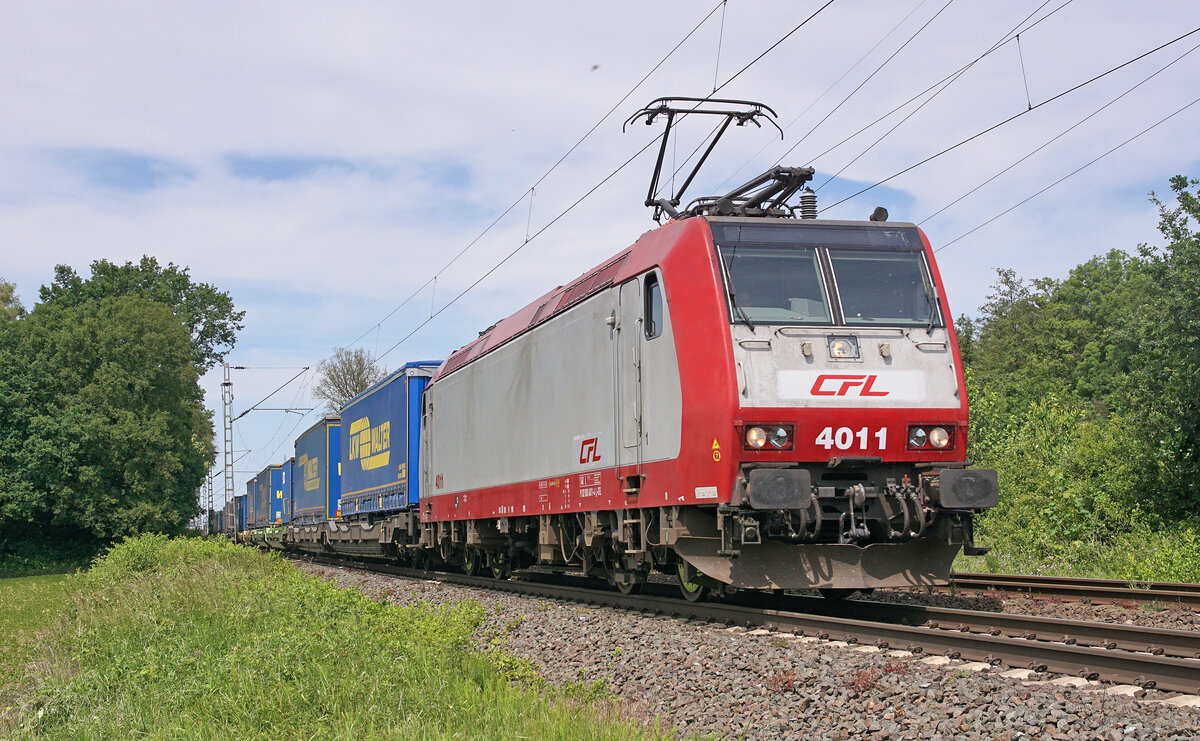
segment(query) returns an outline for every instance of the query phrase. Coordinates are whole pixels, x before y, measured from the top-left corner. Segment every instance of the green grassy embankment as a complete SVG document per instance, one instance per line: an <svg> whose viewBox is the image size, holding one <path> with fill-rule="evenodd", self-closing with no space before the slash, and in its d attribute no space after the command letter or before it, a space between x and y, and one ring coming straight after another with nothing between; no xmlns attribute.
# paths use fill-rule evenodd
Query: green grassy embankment
<svg viewBox="0 0 1200 741"><path fill-rule="evenodd" d="M68 603L67 575L59 574L4 578L0 578L0 730L4 727L4 717L14 713L19 689L28 675L30 661L37 651L43 636L56 622Z"/></svg>
<svg viewBox="0 0 1200 741"><path fill-rule="evenodd" d="M116 546L89 571L58 582L70 595L61 616L38 614L52 629L35 656L37 677L19 688L19 704L0 717L0 736L18 739L166 739L637 738L643 730L618 716L613 704L506 679L509 662L499 655L471 652L470 645L484 613L480 604L467 602L450 607L411 608L386 605L303 574L279 557L213 540L173 540L145 535ZM57 597L50 591L41 592L52 612ZM24 587L31 593L50 589L47 582ZM8 621L25 619L14 611Z"/></svg>

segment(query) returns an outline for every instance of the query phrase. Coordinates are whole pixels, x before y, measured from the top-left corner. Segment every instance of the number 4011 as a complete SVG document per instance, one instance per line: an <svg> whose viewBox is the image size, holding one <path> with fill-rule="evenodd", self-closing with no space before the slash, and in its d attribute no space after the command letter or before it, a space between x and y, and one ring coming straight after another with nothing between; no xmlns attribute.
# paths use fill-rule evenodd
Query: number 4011
<svg viewBox="0 0 1200 741"><path fill-rule="evenodd" d="M825 427L815 439L815 444L829 450L835 448L842 450L847 450L856 447L861 450L867 450L873 436L879 450L884 450L886 446L886 428L881 428L872 432L867 426L856 430L847 427L842 427L835 430L831 427Z"/></svg>

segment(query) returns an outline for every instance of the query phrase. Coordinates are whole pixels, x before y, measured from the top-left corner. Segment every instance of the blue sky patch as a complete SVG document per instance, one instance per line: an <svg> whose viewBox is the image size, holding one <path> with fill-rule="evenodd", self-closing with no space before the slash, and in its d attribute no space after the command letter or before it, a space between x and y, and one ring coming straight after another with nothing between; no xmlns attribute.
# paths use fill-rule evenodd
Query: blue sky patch
<svg viewBox="0 0 1200 741"><path fill-rule="evenodd" d="M126 150L102 148L78 148L58 150L52 153L51 157L69 169L83 175L91 185L100 188L135 193L141 193L163 187L172 182L193 177L195 171L180 162Z"/></svg>
<svg viewBox="0 0 1200 741"><path fill-rule="evenodd" d="M239 178L271 182L311 178L319 174L347 175L359 169L355 164L347 160L334 158L277 156L251 156L232 153L225 158L230 171Z"/></svg>

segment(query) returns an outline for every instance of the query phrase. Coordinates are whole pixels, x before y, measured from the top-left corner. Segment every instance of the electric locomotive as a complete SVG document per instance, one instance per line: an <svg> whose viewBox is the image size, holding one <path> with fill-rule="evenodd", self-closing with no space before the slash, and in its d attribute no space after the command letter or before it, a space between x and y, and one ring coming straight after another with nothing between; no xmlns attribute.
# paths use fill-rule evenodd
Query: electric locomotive
<svg viewBox="0 0 1200 741"><path fill-rule="evenodd" d="M601 265L496 324L448 359L426 389L423 436L424 493L420 505L424 546L470 570L490 566L498 575L520 565L568 566L606 577L624 590L637 589L651 571L674 573L687 597L699 598L708 588L846 590L945 583L958 550L973 553L972 516L998 501L995 472L966 468L967 404L958 348L945 295L927 237L913 224L881 220L858 222L796 218L778 201L812 177L809 168L776 168L721 199L704 199Z"/></svg>

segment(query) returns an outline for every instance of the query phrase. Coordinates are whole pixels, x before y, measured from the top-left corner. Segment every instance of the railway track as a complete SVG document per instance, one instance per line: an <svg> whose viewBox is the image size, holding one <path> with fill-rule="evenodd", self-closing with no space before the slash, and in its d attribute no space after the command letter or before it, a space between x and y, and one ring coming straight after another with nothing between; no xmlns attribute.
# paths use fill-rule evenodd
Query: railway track
<svg viewBox="0 0 1200 741"><path fill-rule="evenodd" d="M1184 631L1030 616L852 600L836 603L809 597L778 597L749 593L721 602L690 602L672 595L669 585L648 585L645 593L626 596L597 586L597 581L583 578L553 579L537 573L522 579L499 580L444 572L427 572L380 563L367 564L328 557L306 557L314 562L413 578L435 579L467 586L754 628L767 628L786 633L935 655L1145 687L1200 695L1200 634Z"/></svg>
<svg viewBox="0 0 1200 741"><path fill-rule="evenodd" d="M951 580L951 588L959 590L1006 591L1055 596L1095 602L1128 601L1158 601L1200 605L1200 584L1111 580L1105 579L973 573L955 573Z"/></svg>

